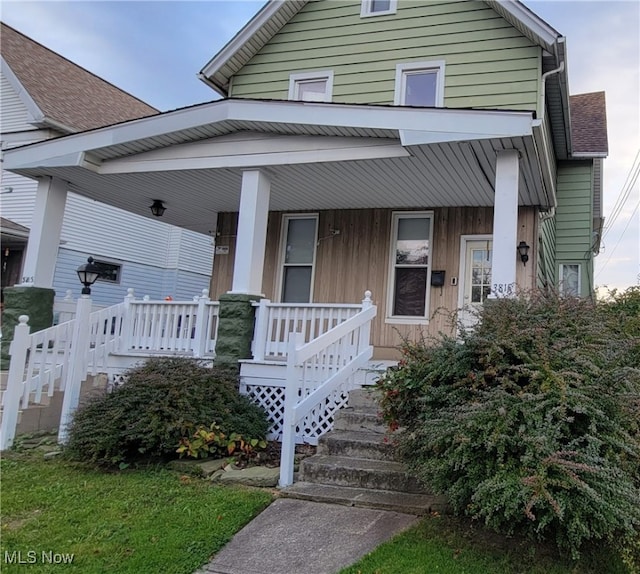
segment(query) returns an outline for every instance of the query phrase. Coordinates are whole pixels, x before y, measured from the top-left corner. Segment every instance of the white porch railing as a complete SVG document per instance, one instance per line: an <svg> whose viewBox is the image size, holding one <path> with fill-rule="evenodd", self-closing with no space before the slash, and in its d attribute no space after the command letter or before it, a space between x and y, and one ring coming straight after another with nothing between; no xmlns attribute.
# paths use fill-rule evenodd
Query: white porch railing
<svg viewBox="0 0 640 574"><path fill-rule="evenodd" d="M67 290L64 299L55 299L53 309L54 317L53 324L56 325L70 321L75 318L77 304L73 297L73 293L71 289ZM106 307L93 304L92 307L92 311L97 311Z"/></svg>
<svg viewBox="0 0 640 574"><path fill-rule="evenodd" d="M288 347L281 462L279 483L281 487L292 485L296 436L313 433L319 415L329 412L330 416L347 402L347 393L357 387L354 375L372 358L373 348L370 343L371 322L377 312L371 301L371 292L367 291L360 312L307 343L305 332L292 333L289 338Z"/></svg>
<svg viewBox="0 0 640 574"><path fill-rule="evenodd" d="M4 412L0 432L0 449L7 449L13 442L19 410L53 395L56 390L65 391L59 438L64 442L66 425L78 403L80 383L89 375L103 372L114 374L123 370L122 361L155 355L177 355L213 358L216 345L219 303L209 300L207 290L190 302L136 300L131 289L122 304L90 312L90 299L80 298L74 313L78 318L30 335L26 316L21 317L10 348L11 362L6 391L3 395ZM354 373L368 361L373 351L369 343L371 319L376 315L368 291L361 305L325 304L294 305L275 303L265 300L258 303L253 348L255 362L277 360L287 367L287 381L279 382L274 396L259 402L277 419L277 439L281 437L288 450L295 441L317 443L318 437L331 428L333 413L346 403L348 390L355 386ZM253 398L255 387L241 389ZM289 335L297 332L295 339Z"/></svg>
<svg viewBox="0 0 640 574"><path fill-rule="evenodd" d="M113 353L136 355L163 354L180 354L197 357L213 357L217 333L218 303L210 301L206 290L192 302L172 302L136 301L131 288L123 303L92 312L90 299L82 298L76 303L75 318L30 335L27 316L21 316L10 347L11 359L6 391L2 395L3 414L0 430L0 451L10 447L14 439L19 410L31 404L40 404L45 396L51 397L56 390L64 391L59 438L64 443L66 425L78 403L80 383L90 374L95 375L99 372L109 372Z"/></svg>
<svg viewBox="0 0 640 574"><path fill-rule="evenodd" d="M215 351L218 324L219 302L208 299L208 292L205 288L200 297L195 297L192 302L157 301L153 302L146 299L137 302L130 293L125 300L126 313L128 324L122 341L121 352L126 353L133 352L163 354L171 353L180 354L190 354L196 357L212 357Z"/></svg>
<svg viewBox="0 0 640 574"><path fill-rule="evenodd" d="M256 318L252 354L255 361L286 359L288 350L289 334L293 332L302 333L305 342L309 342L332 329L337 325L356 315L362 310L362 306L357 304L308 304L274 303L267 299L262 299L254 305L256 309Z"/></svg>

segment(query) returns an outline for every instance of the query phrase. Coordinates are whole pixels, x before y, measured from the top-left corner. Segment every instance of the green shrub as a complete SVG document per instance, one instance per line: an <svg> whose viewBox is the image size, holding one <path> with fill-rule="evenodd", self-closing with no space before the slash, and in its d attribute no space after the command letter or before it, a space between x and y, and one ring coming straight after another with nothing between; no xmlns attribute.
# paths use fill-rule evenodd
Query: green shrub
<svg viewBox="0 0 640 574"><path fill-rule="evenodd" d="M577 556L586 541L633 540L640 528L640 357L636 315L629 311L639 301L634 297L596 305L580 299L562 299L552 295L534 294L528 297L490 302L484 309L481 322L470 332L462 332L458 341L448 337L432 343L404 343L402 362L380 381L383 413L390 427L405 427L399 438L400 451L423 482L448 495L455 510L482 520L497 531L525 533L538 538L554 539L559 546Z"/></svg>
<svg viewBox="0 0 640 574"><path fill-rule="evenodd" d="M195 360L179 358L150 359L145 365L130 370L127 382L110 393L91 402L76 411L71 426L65 452L72 459L110 465L134 461L140 458L159 457L163 458L174 457L180 440L189 429L199 425L210 425L213 420L225 434L237 433L249 437L264 438L268 430L269 423L263 410L237 391L237 371L229 369L207 368Z"/></svg>

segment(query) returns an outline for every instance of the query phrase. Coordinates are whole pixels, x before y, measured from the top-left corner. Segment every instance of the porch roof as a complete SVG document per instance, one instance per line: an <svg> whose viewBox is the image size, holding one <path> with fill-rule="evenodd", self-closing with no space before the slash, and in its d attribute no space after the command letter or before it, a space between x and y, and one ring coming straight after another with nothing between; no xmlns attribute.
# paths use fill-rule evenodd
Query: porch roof
<svg viewBox="0 0 640 574"><path fill-rule="evenodd" d="M162 199L168 208L162 221L201 232L210 231L216 212L237 211L243 169L263 167L272 179L270 210L304 210L390 207L493 206L496 151L518 148L521 158L520 204L549 206L552 201L543 184L541 161L533 136L537 124L530 112L355 105L230 99L195 106L5 151L5 169L30 177L52 176L69 182L69 191L148 217L151 200Z"/></svg>

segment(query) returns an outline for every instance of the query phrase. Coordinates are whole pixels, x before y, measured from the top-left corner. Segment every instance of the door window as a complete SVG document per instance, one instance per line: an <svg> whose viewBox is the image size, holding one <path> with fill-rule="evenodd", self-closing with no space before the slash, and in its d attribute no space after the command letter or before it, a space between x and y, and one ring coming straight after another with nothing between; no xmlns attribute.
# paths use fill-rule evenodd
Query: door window
<svg viewBox="0 0 640 574"><path fill-rule="evenodd" d="M492 263L492 242L488 240L486 241L470 241L467 243L465 281L465 304L470 304L475 305L482 304L490 294Z"/></svg>

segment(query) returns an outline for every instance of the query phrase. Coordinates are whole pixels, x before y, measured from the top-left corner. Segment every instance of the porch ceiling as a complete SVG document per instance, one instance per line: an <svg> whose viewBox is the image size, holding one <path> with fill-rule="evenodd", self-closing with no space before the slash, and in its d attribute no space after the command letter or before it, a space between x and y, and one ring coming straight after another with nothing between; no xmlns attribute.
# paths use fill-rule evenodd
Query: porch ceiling
<svg viewBox="0 0 640 574"><path fill-rule="evenodd" d="M5 160L12 171L31 177L51 176L67 181L72 192L149 218L152 199L162 199L167 209L161 221L203 233L213 231L216 212L238 211L243 169L264 168L271 180L270 210L281 211L372 208L432 208L452 206L493 206L496 152L506 149L520 150L520 205L549 205L539 168L540 161L525 113L476 111L383 109L339 106L268 105L269 121L260 118L263 106L253 104L251 108L242 103L242 113L230 118L238 108L214 106L170 113L163 117L141 120L8 152ZM202 122L200 114L223 112L218 120Z"/></svg>

